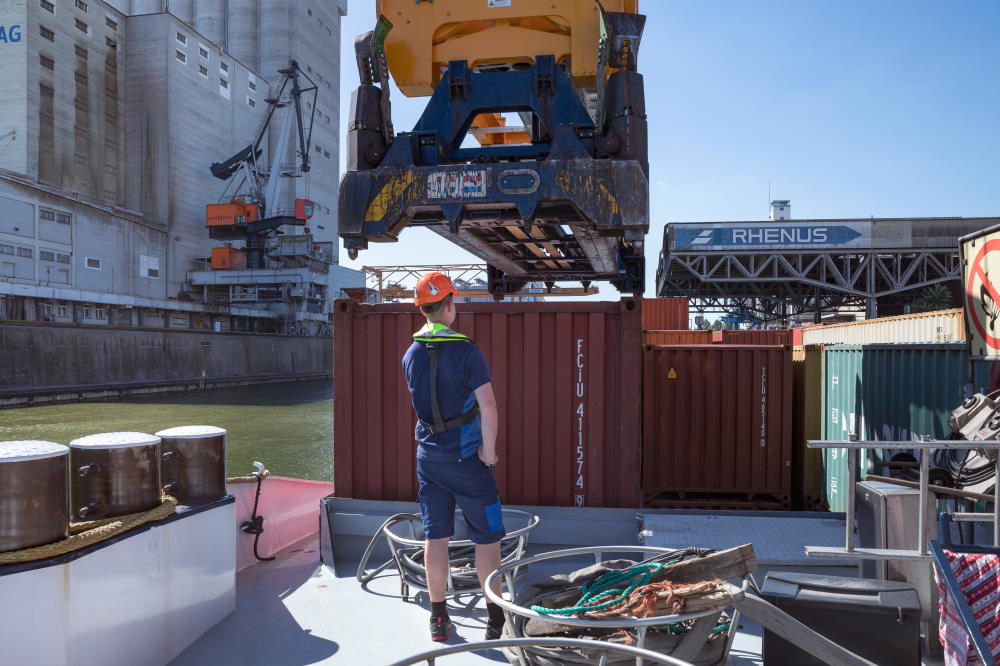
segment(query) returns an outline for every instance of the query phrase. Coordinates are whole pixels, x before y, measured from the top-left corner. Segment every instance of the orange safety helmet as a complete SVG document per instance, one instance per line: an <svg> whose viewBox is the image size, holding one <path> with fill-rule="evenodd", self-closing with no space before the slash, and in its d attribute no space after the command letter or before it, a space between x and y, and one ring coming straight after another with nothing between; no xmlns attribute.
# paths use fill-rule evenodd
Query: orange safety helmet
<svg viewBox="0 0 1000 666"><path fill-rule="evenodd" d="M415 293L414 304L418 307L443 300L450 294L457 295L457 292L448 276L440 272L431 272L422 276L418 281L415 288Z"/></svg>

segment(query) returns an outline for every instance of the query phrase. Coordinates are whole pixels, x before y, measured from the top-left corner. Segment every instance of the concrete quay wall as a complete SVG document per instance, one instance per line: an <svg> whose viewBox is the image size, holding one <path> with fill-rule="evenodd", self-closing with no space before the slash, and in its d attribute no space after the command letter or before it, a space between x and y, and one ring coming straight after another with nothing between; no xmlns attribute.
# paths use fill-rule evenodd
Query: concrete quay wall
<svg viewBox="0 0 1000 666"><path fill-rule="evenodd" d="M60 400L72 399L74 393L163 390L182 390L191 386L213 386L323 377L330 375L332 366L332 339L273 335L102 326L96 327L0 322L0 403L46 402L45 396L64 396Z"/></svg>

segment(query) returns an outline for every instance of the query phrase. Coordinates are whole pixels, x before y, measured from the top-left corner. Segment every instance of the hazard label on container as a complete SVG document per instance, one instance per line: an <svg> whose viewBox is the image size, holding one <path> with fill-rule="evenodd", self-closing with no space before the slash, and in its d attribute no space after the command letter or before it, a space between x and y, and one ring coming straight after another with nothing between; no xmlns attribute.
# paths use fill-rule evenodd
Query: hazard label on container
<svg viewBox="0 0 1000 666"><path fill-rule="evenodd" d="M669 380L674 380L678 378L677 372L676 372L675 368L671 367L668 373L667 378Z"/></svg>
<svg viewBox="0 0 1000 666"><path fill-rule="evenodd" d="M512 0L488 0L488 7L492 8L499 7L507 7L511 6Z"/></svg>
<svg viewBox="0 0 1000 666"><path fill-rule="evenodd" d="M1000 362L1000 288L1000 228L995 227L976 237L968 237L962 241L963 272L965 291L963 303L972 357L992 357Z"/></svg>

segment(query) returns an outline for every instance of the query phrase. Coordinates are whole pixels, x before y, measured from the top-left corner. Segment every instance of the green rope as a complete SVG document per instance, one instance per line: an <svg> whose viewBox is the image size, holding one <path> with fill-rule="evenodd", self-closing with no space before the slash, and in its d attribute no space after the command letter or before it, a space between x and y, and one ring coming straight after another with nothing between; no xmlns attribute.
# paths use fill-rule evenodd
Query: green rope
<svg viewBox="0 0 1000 666"><path fill-rule="evenodd" d="M607 571L592 583L582 587L582 595L575 605L565 608L553 609L535 605L531 607L533 611L550 615L569 616L579 612L596 611L611 607L628 598L629 594L637 588L650 583L653 578L665 568L675 563L677 560L663 564L655 563L639 564L623 570Z"/></svg>

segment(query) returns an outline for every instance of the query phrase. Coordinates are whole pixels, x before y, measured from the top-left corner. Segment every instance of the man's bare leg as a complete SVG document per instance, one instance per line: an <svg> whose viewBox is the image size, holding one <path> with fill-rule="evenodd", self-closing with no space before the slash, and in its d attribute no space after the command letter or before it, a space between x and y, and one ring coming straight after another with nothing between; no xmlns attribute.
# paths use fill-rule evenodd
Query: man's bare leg
<svg viewBox="0 0 1000 666"><path fill-rule="evenodd" d="M475 547L475 557L477 573L481 588L485 590L487 577L494 571L499 568L501 559L500 554L500 541L490 544L477 544ZM493 590L495 594L500 595L501 591L501 582L499 577L494 581Z"/></svg>
<svg viewBox="0 0 1000 666"><path fill-rule="evenodd" d="M475 548L476 566L478 576L482 590L486 590L486 579L493 572L499 568L501 560L500 541L494 543L482 545L477 544ZM486 603L489 616L486 638L491 639L499 638L504 624L504 616L501 608L487 599ZM496 577L493 582L492 590L498 597L501 593L502 584L500 577Z"/></svg>
<svg viewBox="0 0 1000 666"><path fill-rule="evenodd" d="M440 538L425 540L425 565L427 573L427 579L429 594L431 602L445 602L449 562L448 555L448 546L449 538Z"/></svg>

